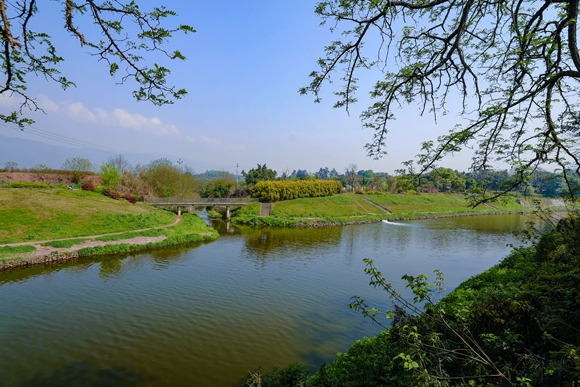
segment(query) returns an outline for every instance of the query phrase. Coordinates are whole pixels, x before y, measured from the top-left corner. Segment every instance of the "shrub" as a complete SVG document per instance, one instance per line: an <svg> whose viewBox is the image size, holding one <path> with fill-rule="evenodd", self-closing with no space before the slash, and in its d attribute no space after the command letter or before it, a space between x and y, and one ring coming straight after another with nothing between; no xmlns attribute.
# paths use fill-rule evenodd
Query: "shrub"
<svg viewBox="0 0 580 387"><path fill-rule="evenodd" d="M10 183L10 187L13 188L50 188L50 185L49 185L45 183L23 182L12 182L14 183Z"/></svg>
<svg viewBox="0 0 580 387"><path fill-rule="evenodd" d="M137 199L131 194L129 193L127 193L123 195L125 199L131 203L132 204L136 203Z"/></svg>
<svg viewBox="0 0 580 387"><path fill-rule="evenodd" d="M88 183L84 183L81 188L83 189L81 190L94 191L94 185L90 182L86 182Z"/></svg>
<svg viewBox="0 0 580 387"><path fill-rule="evenodd" d="M117 200L121 198L121 194L119 192L111 190L106 189L102 191L102 193L103 195L114 199Z"/></svg>
<svg viewBox="0 0 580 387"><path fill-rule="evenodd" d="M251 188L250 192L252 197L256 197L268 201L290 200L299 198L312 197L318 197L331 196L340 192L342 188L341 182L335 181L311 180L301 180L299 181L261 181Z"/></svg>

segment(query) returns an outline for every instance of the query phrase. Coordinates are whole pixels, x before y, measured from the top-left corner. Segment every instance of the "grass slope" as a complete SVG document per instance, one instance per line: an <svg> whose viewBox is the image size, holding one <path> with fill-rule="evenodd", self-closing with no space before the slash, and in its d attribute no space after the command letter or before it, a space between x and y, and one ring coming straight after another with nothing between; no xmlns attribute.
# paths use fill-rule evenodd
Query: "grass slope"
<svg viewBox="0 0 580 387"><path fill-rule="evenodd" d="M339 224L384 219L412 219L418 217L443 216L458 214L525 211L526 207L520 205L512 197L507 197L504 201L472 208L463 195L449 194L425 194L417 195L383 194L363 195L347 193L329 197L315 198L304 198L273 203L270 217L259 217L260 208L258 203L242 207L234 213L233 221L237 223L247 223L253 225L290 226L300 224L307 224L315 222L324 223L330 222ZM390 209L391 215L373 205L367 201L380 205L386 209Z"/></svg>
<svg viewBox="0 0 580 387"><path fill-rule="evenodd" d="M1 188L0 193L0 243L11 243L46 240L128 231L144 228L154 227L169 224L175 220L175 215L146 205L132 205L124 200L114 200L89 191L73 191L57 189L19 189Z"/></svg>

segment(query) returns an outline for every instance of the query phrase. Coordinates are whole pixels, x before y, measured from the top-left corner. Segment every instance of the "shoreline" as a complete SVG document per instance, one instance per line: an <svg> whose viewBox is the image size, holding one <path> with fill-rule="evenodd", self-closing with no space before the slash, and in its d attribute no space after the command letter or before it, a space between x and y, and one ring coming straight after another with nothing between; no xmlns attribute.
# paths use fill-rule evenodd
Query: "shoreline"
<svg viewBox="0 0 580 387"><path fill-rule="evenodd" d="M79 247L59 250L68 250L56 254L51 252L38 254L34 252L28 253L22 253L29 255L19 259L9 260L0 262L0 273L18 269L54 263L61 263L106 255L112 255L128 253L129 254L137 253L164 247L183 245L190 243L197 243L210 242L216 240L219 236L213 239L211 234L204 235L200 234L190 234L182 240L172 241L172 239L165 236L150 238L138 237L133 239L139 238L144 239L138 243L128 243L132 240L125 240L106 242L100 242L90 247L83 247L81 243ZM90 251L103 246L118 246L122 251L112 251L92 252ZM60 249L55 249L51 251L56 251Z"/></svg>
<svg viewBox="0 0 580 387"><path fill-rule="evenodd" d="M424 215L408 217L382 217L375 219L354 220L342 222L324 221L319 221L305 222L297 221L294 225L289 227L299 228L316 227L332 227L349 225L368 224L381 222L382 220L393 221L403 221L422 220L446 218L498 215L534 214L536 210L530 210L528 211L503 211L485 212L467 213L445 214ZM261 225L249 225L250 221L239 223L240 224L253 227L278 227L265 224ZM562 209L555 210L551 212L565 212L568 210ZM288 220L288 218L279 218L282 219Z"/></svg>
<svg viewBox="0 0 580 387"><path fill-rule="evenodd" d="M171 242L166 236L149 238L139 237L116 241L92 243L89 248L86 241L73 248L63 249L52 248L48 249L44 248L44 252L38 254L37 252L25 253L23 258L0 262L0 272L3 272L36 266L57 263L61 263L105 255L111 255L125 253L136 253L163 247L180 245L195 242L201 242L212 241L218 238L208 238L210 235L192 234L188 240ZM431 219L478 216L501 215L532 214L537 211L497 211L494 212L442 214L408 217L394 217L348 221L344 222L297 222L293 228L337 227L342 226L378 223L383 220L396 221L426 220ZM90 253L96 247L111 246L120 246L123 251L107 251ZM554 210L554 212L561 212L567 210ZM255 225L251 227L262 227Z"/></svg>

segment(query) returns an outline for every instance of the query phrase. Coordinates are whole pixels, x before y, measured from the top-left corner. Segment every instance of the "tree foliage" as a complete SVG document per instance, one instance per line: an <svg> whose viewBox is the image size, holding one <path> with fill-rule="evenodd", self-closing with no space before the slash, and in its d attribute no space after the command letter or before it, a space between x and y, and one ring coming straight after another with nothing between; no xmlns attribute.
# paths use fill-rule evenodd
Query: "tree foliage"
<svg viewBox="0 0 580 387"><path fill-rule="evenodd" d="M493 197L512 190L542 164L553 163L559 167L566 180L566 170L580 171L580 149L576 143L580 126L577 111L579 106L580 54L578 48L578 2L574 0L520 0L504 1L440 0L418 1L359 0L326 0L318 3L315 11L334 32L340 32L342 36L325 47L325 55L318 60L319 70L312 72L310 85L301 89L301 93L313 93L319 102L323 85L337 71L342 74L340 87L335 93L338 99L334 107L347 108L357 101L358 78L363 69L379 70L381 75L369 92L372 103L361 115L363 126L373 131L372 140L365 146L370 156L379 157L385 153L388 133L396 116L396 109L402 104L416 103L436 118L450 111L464 117L464 121L436 140L424 142L418 159L422 173L434 167L441 158L470 146L476 149L472 167L476 171L490 170L494 161L508 163L514 172L503 192L487 195Z"/></svg>
<svg viewBox="0 0 580 387"><path fill-rule="evenodd" d="M429 283L425 275L402 276L412 294L412 300L403 297L384 277L371 260L365 260L371 285L384 290L393 301L393 307L386 314L390 319L389 324L383 324L382 313L356 296L350 306L386 329L374 338L361 340L331 363L321 368L308 382L309 386L345 385L352 386L538 386L572 386L580 383L580 315L578 311L580 300L577 295L578 267L580 252L580 224L577 213L559 222L555 229L542 235L534 247L516 249L499 264L485 272L466 281L439 302L437 293L442 293L442 274L437 271L435 282Z"/></svg>
<svg viewBox="0 0 580 387"><path fill-rule="evenodd" d="M196 31L186 24L170 27L165 26L167 18L177 15L163 6L155 7L149 11L142 11L136 1L109 1L99 2L91 0L76 1L66 0L59 0L58 3L62 11L64 28L84 47L99 60L107 64L110 75L114 76L120 71L118 82L122 83L132 78L137 84L137 88L132 95L139 101L149 101L156 105L169 104L185 95L187 91L167 84L166 78L171 73L168 68L155 63L149 66L144 64L144 53L151 57L161 55L171 60L176 59L185 60L185 56L178 50L169 51L162 45L177 32L189 33ZM0 95L17 95L21 101L20 109L9 114L0 114L0 119L6 122L14 122L21 126L34 121L21 117L23 109L40 110L38 104L27 91L27 79L32 75L40 75L59 84L65 89L76 85L59 71L58 66L65 59L58 54L57 45L46 31L39 31L35 25L42 14L41 7L48 5L34 0L23 0L11 2L0 0L0 60L2 64L3 79L0 86Z"/></svg>
<svg viewBox="0 0 580 387"><path fill-rule="evenodd" d="M206 198L225 198L229 197L235 182L230 174L222 172L220 177L206 182L201 191L201 197Z"/></svg>
<svg viewBox="0 0 580 387"><path fill-rule="evenodd" d="M272 202L283 200L289 200L308 197L320 197L331 196L341 192L342 188L342 184L338 181L332 180L311 180L281 181L262 181L253 186L250 191L252 197Z"/></svg>
<svg viewBox="0 0 580 387"><path fill-rule="evenodd" d="M357 171L358 167L357 164L351 163L345 169L345 178L348 185L349 185L353 192L355 191L356 183L357 185L359 178L359 174L358 176Z"/></svg>
<svg viewBox="0 0 580 387"><path fill-rule="evenodd" d="M93 166L90 160L86 158L78 157L74 157L70 158L67 158L63 164L61 168L67 171L71 174L71 179L75 184L81 183L84 177L89 173L93 171Z"/></svg>
<svg viewBox="0 0 580 387"><path fill-rule="evenodd" d="M246 184L251 187L261 181L273 180L276 178L277 172L271 169L267 168L266 164L261 165L257 163L257 167L250 169L247 173L244 171L241 172L242 176L244 176Z"/></svg>
<svg viewBox="0 0 580 387"><path fill-rule="evenodd" d="M112 189L117 187L121 180L121 175L116 167L108 163L107 163L100 166L100 171L102 182L108 189Z"/></svg>

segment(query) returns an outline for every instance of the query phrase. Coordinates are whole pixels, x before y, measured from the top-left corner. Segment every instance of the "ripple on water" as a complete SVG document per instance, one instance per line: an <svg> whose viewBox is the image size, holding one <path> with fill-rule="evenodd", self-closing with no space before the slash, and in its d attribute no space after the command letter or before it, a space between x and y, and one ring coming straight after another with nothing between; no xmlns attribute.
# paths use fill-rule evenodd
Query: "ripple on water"
<svg viewBox="0 0 580 387"><path fill-rule="evenodd" d="M215 242L194 248L84 261L55 267L27 269L17 273L0 273L0 359L0 384L16 385L36 373L54 373L80 361L100 369L128 368L149 380L146 386L225 386L237 382L246 372L259 366L285 365L298 360L315 368L360 337L375 333L377 329L346 306L355 293L384 310L390 302L385 294L368 286L369 279L364 273L363 258L373 258L389 282L401 287L401 274L431 273L436 267L445 270L448 288L496 263L508 250L504 245L517 242L506 232L493 231L488 221L481 227L474 223L412 222L411 227L393 227L381 224L314 230L262 230L231 234Z"/></svg>

